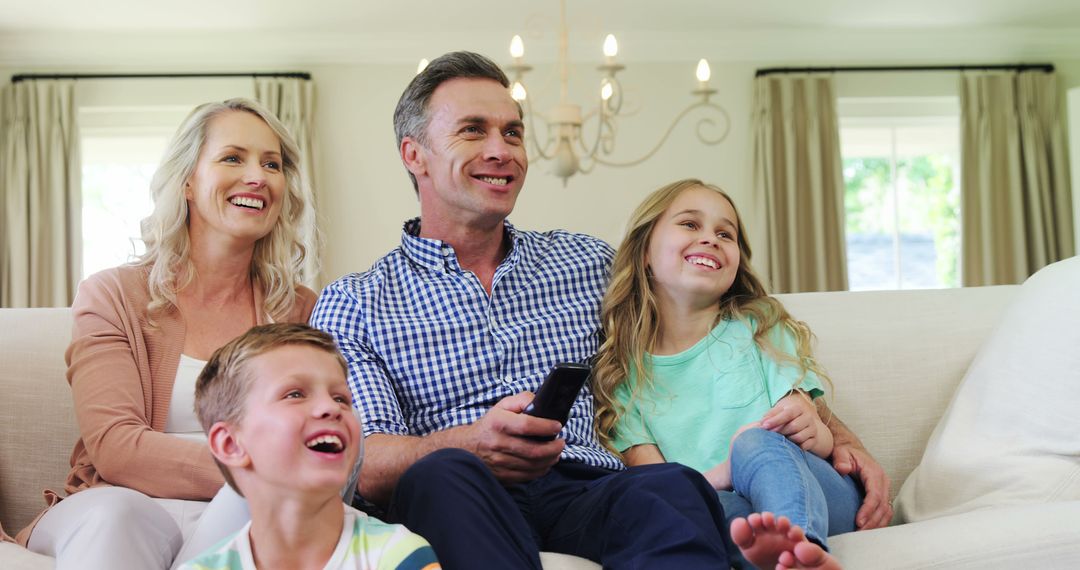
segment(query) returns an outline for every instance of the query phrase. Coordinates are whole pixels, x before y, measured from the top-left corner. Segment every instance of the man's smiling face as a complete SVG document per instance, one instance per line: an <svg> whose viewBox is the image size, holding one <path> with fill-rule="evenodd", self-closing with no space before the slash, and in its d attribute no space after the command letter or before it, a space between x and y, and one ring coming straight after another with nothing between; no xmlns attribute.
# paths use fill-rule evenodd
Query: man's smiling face
<svg viewBox="0 0 1080 570"><path fill-rule="evenodd" d="M457 78L442 83L433 93L428 103L428 123L425 143L416 143L419 160L411 170L417 178L425 217L432 216L464 222L500 222L510 214L523 184L528 165L524 141L524 127L518 106L504 86L491 79Z"/></svg>

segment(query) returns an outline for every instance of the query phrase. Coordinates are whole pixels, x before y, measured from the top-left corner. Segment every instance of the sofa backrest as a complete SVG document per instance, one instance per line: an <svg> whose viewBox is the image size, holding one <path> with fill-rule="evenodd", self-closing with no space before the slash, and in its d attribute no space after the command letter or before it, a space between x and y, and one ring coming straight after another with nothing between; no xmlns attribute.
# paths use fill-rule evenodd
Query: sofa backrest
<svg viewBox="0 0 1080 570"><path fill-rule="evenodd" d="M66 308L53 309L0 309L0 438L0 522L5 530L14 535L45 507L41 492L46 486L62 492L70 464L70 456L78 436L74 418L72 401L65 375L64 353L70 340L71 330L70 310Z"/></svg>
<svg viewBox="0 0 1080 570"><path fill-rule="evenodd" d="M894 494L918 462L929 437L973 357L1019 286L944 290L795 294L778 296L793 315L807 322L818 338L816 354L830 375L835 388L829 403L833 410L857 433L892 478ZM63 356L70 339L71 326L69 309L0 309L0 523L13 534L30 522L43 506L41 491L45 486L62 491L77 434Z"/></svg>
<svg viewBox="0 0 1080 570"><path fill-rule="evenodd" d="M890 476L893 496L920 460L929 438L984 339L990 334L1020 286L1006 286L932 290L793 294L777 296L795 317L807 323L818 338L815 354L832 379L834 390L829 396L829 407L857 434Z"/></svg>

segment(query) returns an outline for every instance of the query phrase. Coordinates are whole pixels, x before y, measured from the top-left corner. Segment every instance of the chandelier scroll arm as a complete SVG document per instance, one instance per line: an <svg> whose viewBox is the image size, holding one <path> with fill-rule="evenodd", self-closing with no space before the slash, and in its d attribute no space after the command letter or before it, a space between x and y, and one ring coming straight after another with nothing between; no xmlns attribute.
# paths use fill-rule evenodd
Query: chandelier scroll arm
<svg viewBox="0 0 1080 570"><path fill-rule="evenodd" d="M614 116L603 111L601 106L601 111L596 114L597 125L596 130L596 135L590 148L588 147L584 136L580 136L577 142L582 152L582 158L592 159L601 154L607 154L613 151L612 145L609 141L614 139L616 131L616 125L614 121ZM580 132L584 134L584 121Z"/></svg>
<svg viewBox="0 0 1080 570"><path fill-rule="evenodd" d="M594 162L608 166L621 167L634 166L642 163L654 156L665 143L675 129L688 114L699 108L709 108L719 112L723 119L723 130L719 136L711 138L702 134L702 126L707 125L714 125L715 121L708 116L698 121L695 131L697 138L703 143L710 146L718 144L726 138L730 131L731 124L729 115L722 107L707 101L701 101L687 107L680 113L676 117L666 131L653 148L639 158L623 162L607 160L600 156L591 156Z"/></svg>
<svg viewBox="0 0 1080 570"><path fill-rule="evenodd" d="M555 143L558 138L550 136L551 127L543 117L533 112L530 99L525 99L522 119L528 122L525 129L526 133L526 140L531 142L536 153L539 158L545 160L552 160L554 157ZM547 134L547 142L542 146L537 135L537 120L545 122L545 131Z"/></svg>
<svg viewBox="0 0 1080 570"><path fill-rule="evenodd" d="M579 138L578 143L583 159L593 159L601 154L611 154L614 150L614 141L617 136L617 125L616 120L620 115L622 104L622 86L616 75L617 71L621 70L623 66L610 64L599 68L607 73L605 82L610 83L612 90L610 96L606 100L602 95L597 107L591 110L582 117L582 123L581 134L585 131L585 124L595 116L597 120L596 135L590 148L583 135Z"/></svg>

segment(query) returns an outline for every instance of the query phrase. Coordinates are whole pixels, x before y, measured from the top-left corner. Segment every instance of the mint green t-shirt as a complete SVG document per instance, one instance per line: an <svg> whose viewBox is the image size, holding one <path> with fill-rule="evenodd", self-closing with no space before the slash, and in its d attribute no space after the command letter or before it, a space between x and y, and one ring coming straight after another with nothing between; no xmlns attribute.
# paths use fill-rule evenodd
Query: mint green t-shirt
<svg viewBox="0 0 1080 570"><path fill-rule="evenodd" d="M739 427L758 420L796 385L814 398L823 394L820 380L813 372L807 371L800 384L801 368L793 362L779 362L762 351L753 340L753 325L739 320L724 320L694 346L679 354L658 356L646 354L644 364L651 369L653 383L641 387L636 397L632 397L630 387L636 385L638 379L633 375L615 391L615 398L627 409L616 425L613 443L620 452L640 444L655 444L668 461L678 462L703 472L726 460L732 438ZM769 339L779 351L795 356L795 338L785 326L775 326L768 334Z"/></svg>

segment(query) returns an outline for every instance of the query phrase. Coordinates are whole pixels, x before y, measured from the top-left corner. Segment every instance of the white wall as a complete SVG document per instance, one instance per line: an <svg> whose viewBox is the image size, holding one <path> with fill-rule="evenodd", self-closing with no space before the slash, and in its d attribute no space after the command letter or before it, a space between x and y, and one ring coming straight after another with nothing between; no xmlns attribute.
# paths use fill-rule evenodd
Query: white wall
<svg viewBox="0 0 1080 570"><path fill-rule="evenodd" d="M395 102L416 69L410 64L346 64L296 67L312 72L316 84L317 118L316 131L318 203L320 223L327 241L322 261L324 283L348 272L361 270L398 244L402 221L419 213L413 191L395 150L391 116ZM525 229L563 228L590 233L617 245L629 213L649 191L681 177L699 177L728 189L748 222L760 218L752 188L749 115L754 69L806 62L714 62L711 84L720 91L714 99L728 110L732 124L728 138L718 146L703 146L694 138L692 120L681 125L655 157L640 166L624 169L599 166L593 174L573 176L566 187L550 173L550 164L535 160L511 221ZM692 100L693 62L631 63L621 77L627 90L628 105L641 107L638 114L621 122L616 158L633 158L650 148L678 112ZM92 105L116 97L134 104L188 104L250 93L247 80L206 80L181 91L164 81L147 81L133 83L100 81L80 83L82 102ZM844 97L884 95L927 96L956 95L956 74L948 73L837 74L837 95ZM530 98L538 109L552 106L556 97L551 66L541 66L529 76ZM600 80L592 65L574 66L570 92L580 102L592 101ZM1054 61L1062 80L1062 96L1069 87L1080 86L1080 60ZM16 72L46 72L58 70L0 68L0 85ZM751 243L760 244L764 228L750 223ZM70 72L130 71L97 67L93 69L63 69ZM193 65L173 71L208 71L212 67ZM763 266L763 247L757 247L756 265Z"/></svg>
<svg viewBox="0 0 1080 570"><path fill-rule="evenodd" d="M327 246L324 256L324 277L329 279L364 268L399 243L402 221L419 213L410 183L396 153L390 116L399 94L415 72L410 64L317 67L312 69L317 86L320 206ZM527 182L511 220L519 227L531 229L561 228L590 233L617 245L631 211L650 191L679 178L698 177L729 190L747 223L752 244L762 244L764 229L758 221L762 217L750 186L752 181L750 113L754 69L783 64L735 63L714 64L711 84L720 91L714 100L727 109L733 126L726 140L717 146L702 146L693 135L694 121L684 121L657 155L642 165L625 169L600 166L590 174L572 177L566 187L551 172L550 162L533 160ZM680 110L692 100L689 91L696 87L691 65L684 62L631 64L621 77L631 103L640 107L638 114L622 121L616 154L619 159L632 158L648 150ZM837 73L837 95L843 97L902 96L934 97L958 95L956 73L929 72L925 73ZM540 67L529 76L530 96L537 110L551 106L558 96L554 85L539 86L545 78L552 82L552 69ZM571 78L571 95L579 102L592 101L599 78L592 66L575 66ZM1063 88L1080 84L1080 61L1058 62ZM764 247L756 247L755 264L765 266Z"/></svg>

